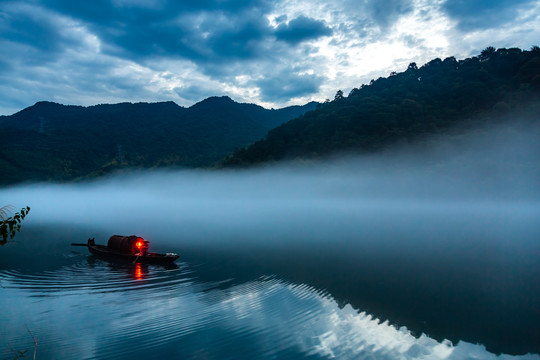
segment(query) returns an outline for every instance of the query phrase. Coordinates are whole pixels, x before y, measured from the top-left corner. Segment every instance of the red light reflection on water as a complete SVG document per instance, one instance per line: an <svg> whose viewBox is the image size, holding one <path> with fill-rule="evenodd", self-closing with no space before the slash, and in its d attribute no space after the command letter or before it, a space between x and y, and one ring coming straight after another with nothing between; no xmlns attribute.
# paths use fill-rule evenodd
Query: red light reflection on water
<svg viewBox="0 0 540 360"><path fill-rule="evenodd" d="M143 274L141 266L141 263L137 262L136 264L135 271L134 275L136 280L141 280L143 278Z"/></svg>

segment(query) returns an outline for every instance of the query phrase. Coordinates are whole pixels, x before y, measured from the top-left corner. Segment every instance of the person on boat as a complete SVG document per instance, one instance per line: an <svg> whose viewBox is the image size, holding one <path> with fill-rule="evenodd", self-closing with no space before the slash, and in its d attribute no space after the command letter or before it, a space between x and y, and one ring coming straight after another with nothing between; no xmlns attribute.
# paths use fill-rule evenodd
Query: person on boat
<svg viewBox="0 0 540 360"><path fill-rule="evenodd" d="M140 254L141 256L145 256L147 254L149 247L149 241L143 241L143 245L140 250Z"/></svg>

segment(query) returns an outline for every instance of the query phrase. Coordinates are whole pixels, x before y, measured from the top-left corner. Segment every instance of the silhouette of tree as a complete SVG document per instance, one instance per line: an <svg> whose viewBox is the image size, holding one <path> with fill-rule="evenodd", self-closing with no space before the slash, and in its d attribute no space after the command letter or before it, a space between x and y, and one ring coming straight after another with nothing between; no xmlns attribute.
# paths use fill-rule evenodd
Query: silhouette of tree
<svg viewBox="0 0 540 360"><path fill-rule="evenodd" d="M418 70L418 68L416 62L411 62L408 66L407 70Z"/></svg>
<svg viewBox="0 0 540 360"><path fill-rule="evenodd" d="M20 231L22 221L26 216L30 210L30 207L23 208L20 212L16 213L11 217L6 217L11 210L12 206L5 206L0 209L0 234L2 238L0 241L0 245L5 245L10 237L11 240L15 236L16 232Z"/></svg>
<svg viewBox="0 0 540 360"><path fill-rule="evenodd" d="M496 50L492 45L481 51L480 58L483 62L484 61L489 59L496 51Z"/></svg>

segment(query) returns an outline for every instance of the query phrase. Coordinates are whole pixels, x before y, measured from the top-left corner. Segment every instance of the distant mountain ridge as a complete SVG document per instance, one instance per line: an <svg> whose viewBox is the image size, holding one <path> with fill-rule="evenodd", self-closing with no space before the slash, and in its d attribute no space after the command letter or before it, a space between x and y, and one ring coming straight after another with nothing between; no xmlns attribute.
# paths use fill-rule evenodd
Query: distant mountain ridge
<svg viewBox="0 0 540 360"><path fill-rule="evenodd" d="M3 175L0 182L6 184L23 181L64 181L101 175L122 168L150 168L166 166L187 167L210 166L238 148L246 146L261 138L271 129L316 107L317 103L269 110L257 105L238 103L225 96L208 98L188 108L180 106L173 102L101 104L86 107L45 102L39 102L10 116L0 116L0 170Z"/></svg>

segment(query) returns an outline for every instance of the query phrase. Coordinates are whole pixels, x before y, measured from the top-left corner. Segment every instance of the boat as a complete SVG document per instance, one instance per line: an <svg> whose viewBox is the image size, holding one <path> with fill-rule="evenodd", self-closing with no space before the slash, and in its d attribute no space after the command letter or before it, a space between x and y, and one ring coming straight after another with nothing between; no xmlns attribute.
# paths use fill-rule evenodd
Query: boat
<svg viewBox="0 0 540 360"><path fill-rule="evenodd" d="M159 254L161 253L148 252L149 241L135 235L128 236L114 235L109 238L107 245L97 245L94 238L88 239L87 243L72 243L71 246L86 246L91 253L102 257L120 259L130 261L134 263L138 262L155 264L170 263L179 258L179 255L173 253Z"/></svg>

